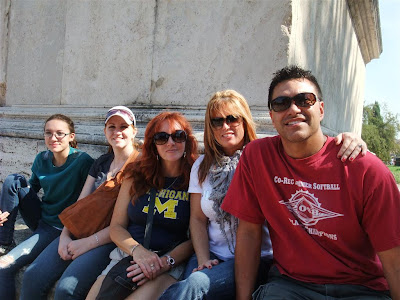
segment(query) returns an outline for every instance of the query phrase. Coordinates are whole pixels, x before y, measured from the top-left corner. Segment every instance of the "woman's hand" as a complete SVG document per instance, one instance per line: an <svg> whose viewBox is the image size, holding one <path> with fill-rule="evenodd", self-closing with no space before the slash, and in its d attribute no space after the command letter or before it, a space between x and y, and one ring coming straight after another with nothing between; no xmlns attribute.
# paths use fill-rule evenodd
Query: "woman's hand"
<svg viewBox="0 0 400 300"><path fill-rule="evenodd" d="M203 270L205 268L212 269L212 267L219 264L219 263L218 259L214 259L212 260L207 260L207 261L203 263L198 265L198 267L193 269L192 272L192 273L198 271Z"/></svg>
<svg viewBox="0 0 400 300"><path fill-rule="evenodd" d="M85 253L91 249L92 249L90 242L88 238L81 238L83 239L73 240L69 243L67 247L68 253L72 258L72 260L76 259L76 258Z"/></svg>
<svg viewBox="0 0 400 300"><path fill-rule="evenodd" d="M58 249L58 252L60 256L63 260L71 260L73 256L68 253L68 244L73 240L67 235L61 235L60 237Z"/></svg>
<svg viewBox="0 0 400 300"><path fill-rule="evenodd" d="M4 226L2 225L8 220L9 212L5 211L6 212L2 212L0 209L0 226Z"/></svg>
<svg viewBox="0 0 400 300"><path fill-rule="evenodd" d="M144 284L150 280L150 279L146 277L139 265L133 261L130 261L132 265L127 268L126 271L128 272L127 275L128 278L132 278L132 281L137 283L138 287ZM166 271L166 267L159 269L155 274L155 275L153 279L155 278Z"/></svg>
<svg viewBox="0 0 400 300"><path fill-rule="evenodd" d="M129 273L127 273L127 277L129 278L131 277L133 282L136 282L138 286L140 286L150 280L144 275L144 274L142 270L138 264L134 261L130 261L131 265L125 270ZM157 277L170 269L170 267L165 258L165 263L161 257L162 264L162 267L157 271L153 279Z"/></svg>
<svg viewBox="0 0 400 300"><path fill-rule="evenodd" d="M343 162L349 157L349 161L353 161L361 152L362 156L365 156L367 152L367 146L365 142L361 138L361 137L351 132L347 132L337 135L335 138L336 145L343 143L337 155Z"/></svg>
<svg viewBox="0 0 400 300"><path fill-rule="evenodd" d="M132 282L136 282L138 286L145 284L145 283L150 280L145 276L140 267L140 266L133 261L131 261L131 266L130 266L125 270L128 272L127 275L128 278L132 278Z"/></svg>
<svg viewBox="0 0 400 300"><path fill-rule="evenodd" d="M133 261L137 264L138 264L144 275L150 280L151 280L157 277L158 272L162 269L163 265L161 258L156 254L140 245L133 252Z"/></svg>

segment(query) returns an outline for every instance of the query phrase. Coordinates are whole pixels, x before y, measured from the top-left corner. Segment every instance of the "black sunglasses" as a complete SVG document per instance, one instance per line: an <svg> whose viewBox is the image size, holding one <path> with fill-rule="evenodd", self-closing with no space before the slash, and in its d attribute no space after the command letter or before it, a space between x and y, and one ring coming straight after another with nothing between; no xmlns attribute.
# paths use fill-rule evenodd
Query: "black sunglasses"
<svg viewBox="0 0 400 300"><path fill-rule="evenodd" d="M240 122L241 118L240 116L236 117L232 115L229 115L225 117L227 118L211 118L211 123L212 127L217 128L222 128L225 122L228 126L230 124L234 126L238 126Z"/></svg>
<svg viewBox="0 0 400 300"><path fill-rule="evenodd" d="M183 130L176 130L176 131L170 134L169 134L165 132L159 132L154 135L153 140L156 145L163 145L167 143L169 139L170 136L174 142L178 143L182 143L186 141L187 139L187 135L185 131Z"/></svg>
<svg viewBox="0 0 400 300"><path fill-rule="evenodd" d="M292 97L282 96L276 98L271 101L270 106L271 109L276 112L281 112L286 110L291 106L292 102L293 101L294 101L296 106L299 107L303 107L307 108L313 106L316 102L318 99L315 94L311 93L300 93Z"/></svg>

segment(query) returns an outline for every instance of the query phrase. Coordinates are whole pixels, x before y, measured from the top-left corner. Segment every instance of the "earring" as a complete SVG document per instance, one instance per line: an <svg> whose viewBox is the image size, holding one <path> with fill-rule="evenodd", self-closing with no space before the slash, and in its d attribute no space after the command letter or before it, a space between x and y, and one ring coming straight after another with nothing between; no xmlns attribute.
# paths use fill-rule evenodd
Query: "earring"
<svg viewBox="0 0 400 300"><path fill-rule="evenodd" d="M186 151L184 151L183 156L184 159L186 156Z"/></svg>
<svg viewBox="0 0 400 300"><path fill-rule="evenodd" d="M157 153L156 158L157 156L157 162L159 159L159 157Z"/></svg>

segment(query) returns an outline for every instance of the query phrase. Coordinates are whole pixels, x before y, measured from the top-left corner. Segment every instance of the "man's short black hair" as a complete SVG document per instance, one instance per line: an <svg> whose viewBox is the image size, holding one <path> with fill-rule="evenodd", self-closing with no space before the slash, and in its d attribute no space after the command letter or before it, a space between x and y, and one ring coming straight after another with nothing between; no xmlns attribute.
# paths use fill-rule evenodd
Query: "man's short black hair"
<svg viewBox="0 0 400 300"><path fill-rule="evenodd" d="M296 65L290 65L292 66L287 66L279 70L273 74L274 76L272 80L269 88L268 99L268 108L271 109L272 94L276 86L280 83L287 80L294 79L306 79L313 83L317 90L317 96L321 102L322 100L322 92L318 83L316 79L309 70L305 70L300 67Z"/></svg>

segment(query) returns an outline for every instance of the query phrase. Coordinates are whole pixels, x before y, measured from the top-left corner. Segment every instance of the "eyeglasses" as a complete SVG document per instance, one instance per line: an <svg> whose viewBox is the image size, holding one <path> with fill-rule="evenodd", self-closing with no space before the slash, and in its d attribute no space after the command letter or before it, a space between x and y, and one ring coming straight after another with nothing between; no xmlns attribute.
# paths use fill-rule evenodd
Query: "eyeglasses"
<svg viewBox="0 0 400 300"><path fill-rule="evenodd" d="M156 145L163 145L167 143L169 139L170 136L174 142L178 143L182 143L186 141L187 139L187 135L185 131L181 130L176 130L176 131L170 134L169 134L165 132L159 132L154 135L153 140Z"/></svg>
<svg viewBox="0 0 400 300"><path fill-rule="evenodd" d="M54 136L58 139L62 139L66 136L71 134L72 133L68 133L56 132L55 133L49 132L45 132L44 135L45 138L52 138Z"/></svg>
<svg viewBox="0 0 400 300"><path fill-rule="evenodd" d="M313 106L316 102L318 99L316 95L312 93L300 93L292 97L282 96L281 96L274 99L270 102L270 107L273 111L277 112L281 112L286 110L291 106L292 102L293 101L294 101L296 106L299 107L303 107L307 108Z"/></svg>
<svg viewBox="0 0 400 300"><path fill-rule="evenodd" d="M214 128L218 129L223 127L223 126L225 122L228 126L230 124L235 127L238 126L241 120L241 118L239 115L238 117L231 115L229 115L224 118L211 118L211 124Z"/></svg>

